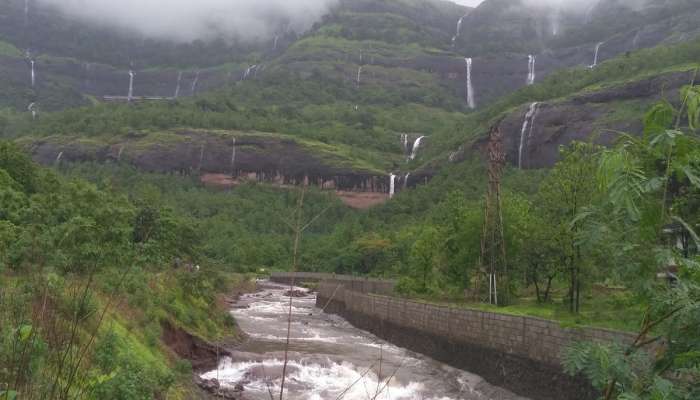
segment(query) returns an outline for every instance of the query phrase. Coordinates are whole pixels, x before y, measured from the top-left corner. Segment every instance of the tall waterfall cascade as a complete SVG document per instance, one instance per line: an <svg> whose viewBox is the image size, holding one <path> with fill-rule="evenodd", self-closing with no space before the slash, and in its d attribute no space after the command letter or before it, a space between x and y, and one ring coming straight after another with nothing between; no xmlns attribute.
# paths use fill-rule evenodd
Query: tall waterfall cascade
<svg viewBox="0 0 700 400"><path fill-rule="evenodd" d="M30 74L31 86L32 88L35 87L36 80L35 67L35 60L31 59L30 60L30 67L31 69Z"/></svg>
<svg viewBox="0 0 700 400"><path fill-rule="evenodd" d="M527 85L532 85L535 83L536 75L536 56L532 55L528 55L528 70Z"/></svg>
<svg viewBox="0 0 700 400"><path fill-rule="evenodd" d="M60 163L64 153L63 154L63 151L59 152L55 160L55 164L56 166L60 165Z"/></svg>
<svg viewBox="0 0 700 400"><path fill-rule="evenodd" d="M463 21L466 16L466 14L459 19L457 23L455 35L454 35L451 40L452 42L453 47L454 46L461 33L461 29L463 22Z"/></svg>
<svg viewBox="0 0 700 400"><path fill-rule="evenodd" d="M412 147L412 151L409 160L413 160L416 158L421 145L422 141L425 137L426 136L419 136L415 141Z"/></svg>
<svg viewBox="0 0 700 400"><path fill-rule="evenodd" d="M389 197L392 198L394 197L395 193L396 185L396 181L397 175L393 174L390 174L390 180Z"/></svg>
<svg viewBox="0 0 700 400"><path fill-rule="evenodd" d="M359 66L358 69L357 73L356 84L358 88L360 87L362 74L363 70L363 66Z"/></svg>
<svg viewBox="0 0 700 400"><path fill-rule="evenodd" d="M253 66L249 66L245 71L241 80L243 81L249 78L253 72L255 72L255 76L257 76L257 71L256 71L258 66L256 65L251 65Z"/></svg>
<svg viewBox="0 0 700 400"><path fill-rule="evenodd" d="M475 100L475 96L472 81L472 58L465 58L466 67L467 73L466 96L467 100L467 104L470 109L474 109L476 106Z"/></svg>
<svg viewBox="0 0 700 400"><path fill-rule="evenodd" d="M193 97L196 93L198 83L200 75L200 70L196 71L195 77L192 83L191 88L191 94Z"/></svg>
<svg viewBox="0 0 700 400"><path fill-rule="evenodd" d="M183 73L180 71L178 74L175 91L173 96L174 98L178 98L180 93L181 85L181 84Z"/></svg>
<svg viewBox="0 0 700 400"><path fill-rule="evenodd" d="M127 98L129 102L131 101L133 97L134 81L134 72L131 70L129 70L129 83L128 94Z"/></svg>
<svg viewBox="0 0 700 400"><path fill-rule="evenodd" d="M530 106L524 118L523 124L521 130L520 141L519 145L518 166L521 170L523 167L523 156L530 139L534 125L535 121L539 108L540 103L536 102L530 104Z"/></svg>
<svg viewBox="0 0 700 400"><path fill-rule="evenodd" d="M235 136L232 140L232 149L231 164L230 169L231 167L231 175L234 176L235 174L235 169L236 149L236 140Z"/></svg>
<svg viewBox="0 0 700 400"><path fill-rule="evenodd" d="M32 119L35 119L37 114L36 106L37 105L33 102L28 105L27 109L31 114L32 115Z"/></svg>
<svg viewBox="0 0 700 400"><path fill-rule="evenodd" d="M408 134L401 134L401 144L403 148L405 153L407 154L409 150L409 139Z"/></svg>
<svg viewBox="0 0 700 400"><path fill-rule="evenodd" d="M632 48L633 50L637 50L638 48L638 44L642 31L641 29L638 29L632 41Z"/></svg>
<svg viewBox="0 0 700 400"><path fill-rule="evenodd" d="M593 64L590 65L590 68L594 68L598 65L599 57L599 51L604 42L598 42L595 48Z"/></svg>
<svg viewBox="0 0 700 400"><path fill-rule="evenodd" d="M560 30L560 26L561 22L560 21L561 17L559 11L556 11L551 14L550 19L551 30L552 36L556 36L559 34Z"/></svg>

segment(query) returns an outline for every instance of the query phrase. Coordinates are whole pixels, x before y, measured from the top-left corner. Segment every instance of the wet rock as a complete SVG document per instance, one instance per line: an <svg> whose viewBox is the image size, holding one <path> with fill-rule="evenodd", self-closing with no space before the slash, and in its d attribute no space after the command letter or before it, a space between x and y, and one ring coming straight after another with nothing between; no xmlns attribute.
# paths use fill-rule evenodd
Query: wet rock
<svg viewBox="0 0 700 400"><path fill-rule="evenodd" d="M507 161L516 167L519 163L521 142L523 143L522 156L522 168L551 168L560 158L560 146L567 146L575 141L592 142L605 146L613 144L619 137L618 131L640 136L644 128L639 114L632 112L615 112L626 108L645 109L664 97L678 103L680 88L692 79L693 71L688 72L676 72L648 78L579 95L565 101L543 102L538 105L533 124L529 126L523 138L523 122L531 104L525 104L501 120L499 126L504 139L503 143ZM485 137L472 145L472 149L479 150L485 157L487 141ZM463 159L467 152L462 152L454 159Z"/></svg>
<svg viewBox="0 0 700 400"><path fill-rule="evenodd" d="M293 290L287 290L284 294L285 297L294 297L296 298L305 297L309 294L305 291L301 290L295 290L297 289Z"/></svg>
<svg viewBox="0 0 700 400"><path fill-rule="evenodd" d="M220 383L217 379L204 379L196 375L194 379L196 385L198 386L203 390L217 398L220 398L232 400L244 400L242 393L245 391L244 386L240 383L236 384L233 388L227 387L222 387Z"/></svg>
<svg viewBox="0 0 700 400"><path fill-rule="evenodd" d="M198 376L195 376L195 384L204 390L210 393L215 393L220 389L220 384L218 380L214 378L215 379L204 379Z"/></svg>

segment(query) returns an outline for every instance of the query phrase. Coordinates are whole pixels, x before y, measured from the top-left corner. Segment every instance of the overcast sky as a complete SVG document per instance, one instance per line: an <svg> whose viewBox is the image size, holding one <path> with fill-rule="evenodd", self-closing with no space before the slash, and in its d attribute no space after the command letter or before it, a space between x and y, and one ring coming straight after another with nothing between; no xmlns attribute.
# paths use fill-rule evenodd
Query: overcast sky
<svg viewBox="0 0 700 400"><path fill-rule="evenodd" d="M99 24L138 33L148 37L167 39L179 42L187 42L197 39L205 40L220 37L246 40L269 39L280 33L280 29L284 26L298 33L304 31L330 11L340 0L33 0L36 2L57 7L67 14ZM535 5L555 5L559 7L572 7L601 0L523 0L527 3ZM452 0L460 4L476 6L485 0ZM626 0L630 2L638 2L643 0Z"/></svg>
<svg viewBox="0 0 700 400"><path fill-rule="evenodd" d="M269 39L279 33L280 26L285 26L297 32L303 32L327 13L338 0L35 0L41 3L56 6L67 14L103 25L140 33L146 36L187 42L196 39L207 39L219 37L246 39Z"/></svg>

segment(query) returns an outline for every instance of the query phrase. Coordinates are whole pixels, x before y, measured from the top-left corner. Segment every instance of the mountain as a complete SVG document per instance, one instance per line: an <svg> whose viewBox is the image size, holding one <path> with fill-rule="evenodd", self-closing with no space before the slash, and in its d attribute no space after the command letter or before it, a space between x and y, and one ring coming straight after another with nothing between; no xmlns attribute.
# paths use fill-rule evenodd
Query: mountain
<svg viewBox="0 0 700 400"><path fill-rule="evenodd" d="M558 10L519 1L487 0L474 10L444 1L363 0L342 2L305 34L290 33L273 43L250 43L234 52L236 44L217 43L181 45L183 59L175 58L173 45L151 40L138 42L119 32L105 29L87 37L116 42L114 53L96 44L90 57L85 47L73 47L66 35L75 35L81 23L37 8L23 26L33 43L45 43L40 56L24 58L16 46L23 44L19 25L3 33L5 55L0 58L0 70L9 82L3 101L20 112L6 111L4 134L12 136L32 134L31 147L39 161L50 164L62 153L65 161L114 160L114 154L132 143L142 150L144 140L162 151L126 152L124 158L147 171L228 174L279 184L305 181L304 174L320 177L319 186L373 194L394 192L423 183L439 172L447 160L463 159L476 144L469 142L485 133L495 117L501 114L511 160L520 158L521 124L533 102L538 102L528 145L528 167L546 167L556 161L558 145L595 136L601 130L639 129L635 112L659 97L666 88L661 73L692 62L697 41L690 40L698 28L690 22L697 11L687 0L647 1L634 8L623 2L601 2L589 9ZM226 154L235 151L233 145L210 142L217 132L236 140L264 135L267 145L248 144L256 150L247 157L244 144L238 151L241 158L250 157L236 170ZM274 161L273 152L289 152L288 142L306 149L287 163ZM5 14L21 20L21 3L14 1L5 6ZM134 67L130 70L118 52L135 47ZM625 111L610 115L604 108L610 104L625 104ZM678 90L687 74L675 75L671 89ZM33 121L24 109L31 102L38 117ZM181 142L184 136L191 144L178 150L168 144ZM646 54L641 48L678 43ZM210 155L213 148L222 152L210 161L196 153ZM663 61L651 58L666 51L674 55ZM32 20L41 21L41 29L32 30ZM474 52L468 66L462 54ZM604 18L612 13L619 16L614 23ZM633 23L647 23L643 29L632 29ZM35 87L29 81L33 62ZM323 156L324 152L343 155L339 158ZM131 98L133 105L118 104ZM90 137L86 148L81 137ZM68 107L66 112L46 113ZM201 58L210 52L221 55Z"/></svg>

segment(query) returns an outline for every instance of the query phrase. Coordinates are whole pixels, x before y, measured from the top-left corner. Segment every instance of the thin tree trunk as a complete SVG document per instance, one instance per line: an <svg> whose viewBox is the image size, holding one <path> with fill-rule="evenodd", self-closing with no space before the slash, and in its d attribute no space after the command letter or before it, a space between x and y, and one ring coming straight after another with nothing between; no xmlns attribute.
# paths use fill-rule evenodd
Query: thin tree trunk
<svg viewBox="0 0 700 400"><path fill-rule="evenodd" d="M544 296L544 300L545 302L549 302L550 300L550 295L551 287L554 276L549 276L548 279L546 288Z"/></svg>

